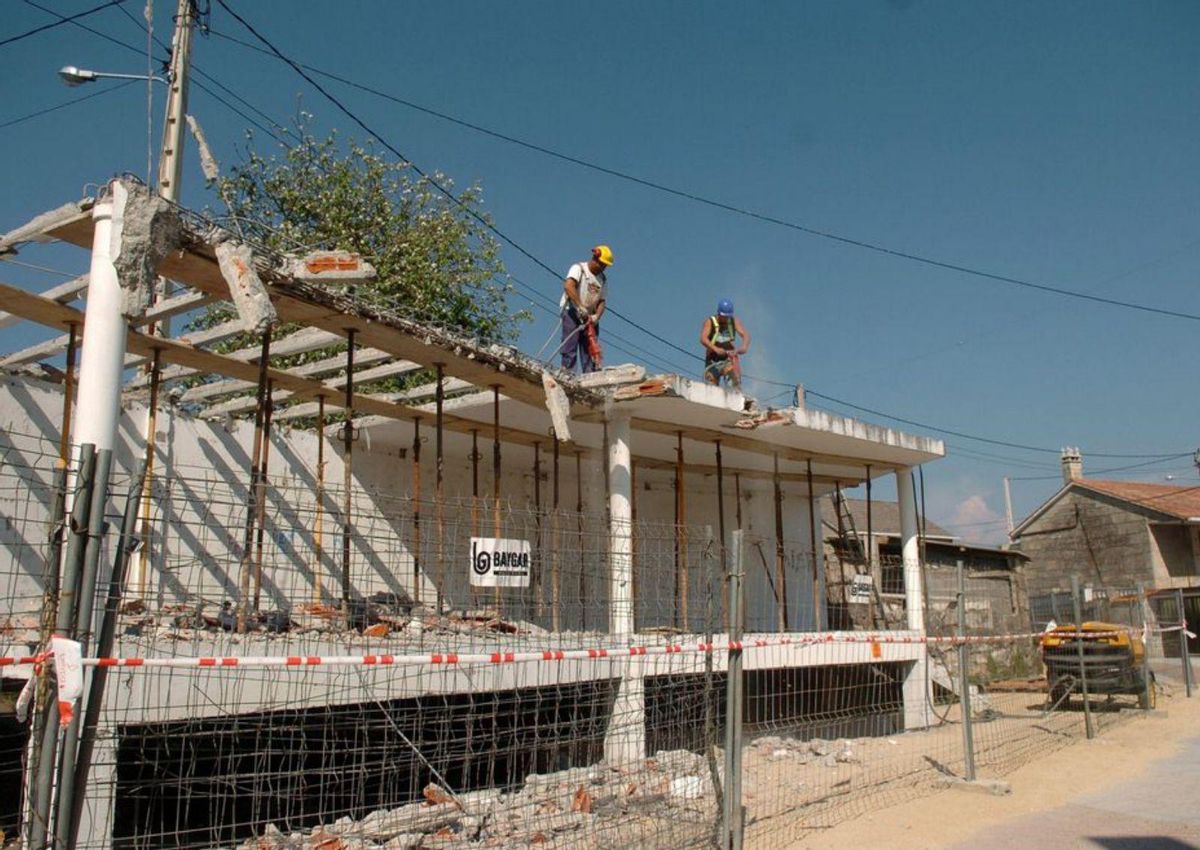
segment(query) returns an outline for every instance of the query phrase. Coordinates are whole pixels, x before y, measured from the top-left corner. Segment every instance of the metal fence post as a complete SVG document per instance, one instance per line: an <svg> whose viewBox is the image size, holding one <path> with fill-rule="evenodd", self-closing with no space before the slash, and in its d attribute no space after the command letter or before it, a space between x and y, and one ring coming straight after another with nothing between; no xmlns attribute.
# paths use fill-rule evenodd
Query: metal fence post
<svg viewBox="0 0 1200 850"><path fill-rule="evenodd" d="M1140 581L1137 585L1138 606L1140 622L1142 629L1143 659L1143 685L1142 706L1144 710L1151 710L1152 704L1153 676L1150 663L1150 654L1148 620L1146 615L1148 606L1144 583Z"/></svg>
<svg viewBox="0 0 1200 850"><path fill-rule="evenodd" d="M1081 688L1083 699L1086 737L1091 740L1095 735L1091 713L1090 702L1087 680L1086 663L1083 645L1083 631L1082 608L1078 576L1072 575L1071 580L1075 630L1075 639L1079 664L1079 671Z"/></svg>
<svg viewBox="0 0 1200 850"><path fill-rule="evenodd" d="M1180 628L1180 655L1182 663L1186 697L1191 699L1193 688L1193 680L1188 643L1188 631L1184 605L1184 598L1182 589L1176 589L1176 599L1178 607Z"/></svg>
<svg viewBox="0 0 1200 850"><path fill-rule="evenodd" d="M959 641L958 650L960 709L962 714L964 754L965 758L965 779L969 782L975 781L975 758L974 754L972 706L968 673L969 655L966 641L965 580L963 559L959 558L956 563L958 589L957 593L958 635Z"/></svg>
<svg viewBox="0 0 1200 850"><path fill-rule="evenodd" d="M741 799L742 737L742 709L743 679L741 642L743 634L741 584L743 573L743 532L739 529L732 532L728 563L729 641L727 669L726 706L724 824L722 836L726 850L742 850L744 812Z"/></svg>

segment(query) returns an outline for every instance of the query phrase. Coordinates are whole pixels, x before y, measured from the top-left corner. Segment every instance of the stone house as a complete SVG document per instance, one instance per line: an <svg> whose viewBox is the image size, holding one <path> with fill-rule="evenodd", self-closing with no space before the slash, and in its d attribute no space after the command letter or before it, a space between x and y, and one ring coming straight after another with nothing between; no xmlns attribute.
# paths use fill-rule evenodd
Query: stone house
<svg viewBox="0 0 1200 850"><path fill-rule="evenodd" d="M1070 589L1072 576L1078 577L1085 601L1134 591L1139 583L1158 591L1183 590L1186 617L1193 623L1200 619L1200 487L1093 479L1083 476L1083 459L1077 449L1065 449L1062 456L1063 487L1016 526L1010 535L1013 545L1030 558L1027 570L1031 603L1034 609Z"/></svg>

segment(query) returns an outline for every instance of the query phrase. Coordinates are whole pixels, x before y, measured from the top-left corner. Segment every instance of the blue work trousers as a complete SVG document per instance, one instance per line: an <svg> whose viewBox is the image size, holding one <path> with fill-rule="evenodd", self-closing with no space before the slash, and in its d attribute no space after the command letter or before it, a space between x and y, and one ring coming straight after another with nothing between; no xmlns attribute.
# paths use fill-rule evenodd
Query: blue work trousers
<svg viewBox="0 0 1200 850"><path fill-rule="evenodd" d="M561 329L562 341L560 345L561 365L564 370L574 371L578 361L582 373L597 372L597 365L593 362L588 349L586 334L574 305L570 304L561 312L562 324ZM594 330L599 337L599 326L595 325Z"/></svg>

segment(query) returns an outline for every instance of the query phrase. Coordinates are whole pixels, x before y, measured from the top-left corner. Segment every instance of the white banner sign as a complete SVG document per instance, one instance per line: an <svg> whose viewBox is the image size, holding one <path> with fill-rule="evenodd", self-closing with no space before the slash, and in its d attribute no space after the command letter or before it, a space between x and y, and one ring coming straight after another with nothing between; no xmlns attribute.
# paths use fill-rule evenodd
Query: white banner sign
<svg viewBox="0 0 1200 850"><path fill-rule="evenodd" d="M850 600L856 602L868 602L871 600L873 588L873 581L870 575L862 574L858 574L853 577L850 589Z"/></svg>
<svg viewBox="0 0 1200 850"><path fill-rule="evenodd" d="M484 587L528 587L530 583L531 561L531 543L526 540L471 537L470 585Z"/></svg>

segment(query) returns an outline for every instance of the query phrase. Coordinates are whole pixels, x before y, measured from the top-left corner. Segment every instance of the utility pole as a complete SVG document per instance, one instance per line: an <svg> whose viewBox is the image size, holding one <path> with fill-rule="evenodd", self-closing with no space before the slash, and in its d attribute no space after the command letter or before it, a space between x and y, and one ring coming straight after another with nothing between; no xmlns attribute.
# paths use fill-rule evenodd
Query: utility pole
<svg viewBox="0 0 1200 850"><path fill-rule="evenodd" d="M160 197L173 202L178 202L183 157L184 129L187 108L193 28L195 23L194 10L194 0L178 0L176 14L168 81L168 95L164 120L163 137L158 170L158 190Z"/></svg>
<svg viewBox="0 0 1200 850"><path fill-rule="evenodd" d="M195 24L195 0L177 0L171 58L168 75L168 93L164 116L163 139L160 151L157 193L168 202L177 203L179 199L184 147L184 130L187 108L193 28ZM143 543L129 583L140 595L145 593L152 555L150 543L151 537L150 518L153 496L153 472L155 456L157 423L156 411L160 378L160 358L156 352L149 365L150 379L150 404L143 422L143 433L146 449L146 470L140 517ZM151 329L154 336L169 337L171 332L171 318L166 316ZM155 288L155 300L171 296L171 284L164 278L160 278Z"/></svg>
<svg viewBox="0 0 1200 850"><path fill-rule="evenodd" d="M1010 535L1014 529L1014 524L1010 485L1010 477L1004 476L1003 481L1007 526L1007 530Z"/></svg>

